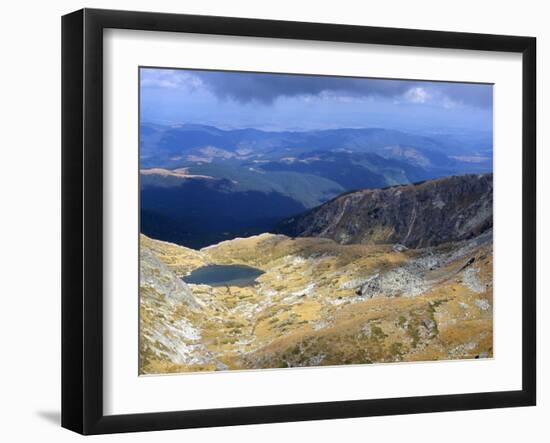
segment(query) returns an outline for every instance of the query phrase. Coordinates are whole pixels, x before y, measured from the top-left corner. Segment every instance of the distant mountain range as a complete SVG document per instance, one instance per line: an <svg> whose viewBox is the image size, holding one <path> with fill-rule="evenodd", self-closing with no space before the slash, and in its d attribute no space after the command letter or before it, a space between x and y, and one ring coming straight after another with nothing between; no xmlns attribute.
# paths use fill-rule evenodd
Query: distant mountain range
<svg viewBox="0 0 550 443"><path fill-rule="evenodd" d="M142 124L140 128L141 200L141 229L146 235L196 248L239 236L247 236L273 230L280 221L318 206L339 195L357 189L374 189L448 176L492 171L492 140L490 134L433 134L429 137L380 128L272 132L253 129L224 130L210 126L196 125L163 126L154 124Z"/></svg>
<svg viewBox="0 0 550 443"><path fill-rule="evenodd" d="M140 127L140 158L142 167L160 167L173 168L188 162L237 159L242 160L278 160L316 151L359 153L375 153L385 158L401 160L427 170L444 168L458 172L488 171L492 170L492 134L488 132L464 132L456 131L431 133L427 136L412 134L384 128L350 128L304 131L264 131L256 129L245 129L225 130L206 125L186 124L167 126L144 123Z"/></svg>

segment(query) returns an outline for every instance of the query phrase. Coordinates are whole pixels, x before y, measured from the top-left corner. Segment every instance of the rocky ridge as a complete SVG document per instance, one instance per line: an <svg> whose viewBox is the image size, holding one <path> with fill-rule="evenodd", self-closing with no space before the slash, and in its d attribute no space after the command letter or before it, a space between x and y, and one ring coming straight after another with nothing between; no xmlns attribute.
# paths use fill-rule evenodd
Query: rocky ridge
<svg viewBox="0 0 550 443"><path fill-rule="evenodd" d="M412 248L424 248L445 243L471 239L492 229L493 205L493 187L492 174L468 175L448 177L411 185L404 185L381 189L367 189L344 194L303 214L292 217L281 222L277 229L278 232L294 237L315 237L330 238L341 244L400 244Z"/></svg>

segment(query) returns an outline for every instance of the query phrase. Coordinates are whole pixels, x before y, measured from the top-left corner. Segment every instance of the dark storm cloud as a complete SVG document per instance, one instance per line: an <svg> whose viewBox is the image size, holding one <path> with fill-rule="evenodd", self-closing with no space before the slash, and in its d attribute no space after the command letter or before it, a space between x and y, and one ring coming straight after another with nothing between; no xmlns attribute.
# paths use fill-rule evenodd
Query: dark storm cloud
<svg viewBox="0 0 550 443"><path fill-rule="evenodd" d="M215 94L221 97L234 99L242 102L255 101L270 103L279 97L306 96L314 96L324 92L344 93L356 96L379 96L392 97L404 94L411 86L411 82L405 82L386 80L365 79L299 75L269 74L214 72L195 73L206 83Z"/></svg>
<svg viewBox="0 0 550 443"><path fill-rule="evenodd" d="M325 95L349 99L359 99L367 97L378 99L395 100L396 104L405 102L421 104L429 104L447 108L467 106L488 109L492 107L492 89L491 85L407 80L397 80L301 75L248 73L216 71L202 71L146 68L141 70L141 81L144 88L190 91L209 91L218 98L234 100L239 103L271 104L280 97L316 97Z"/></svg>
<svg viewBox="0 0 550 443"><path fill-rule="evenodd" d="M270 104L280 97L311 96L317 96L323 93L331 93L354 97L382 97L399 99L411 92L415 93L422 92L421 96L442 102L446 105L467 105L486 108L492 106L492 88L487 85L456 83L445 83L417 81L353 78L301 75L267 74L224 72L213 72L198 71L193 73L217 96L223 98L230 98L240 102L250 102L255 101ZM419 94L412 94L414 98Z"/></svg>

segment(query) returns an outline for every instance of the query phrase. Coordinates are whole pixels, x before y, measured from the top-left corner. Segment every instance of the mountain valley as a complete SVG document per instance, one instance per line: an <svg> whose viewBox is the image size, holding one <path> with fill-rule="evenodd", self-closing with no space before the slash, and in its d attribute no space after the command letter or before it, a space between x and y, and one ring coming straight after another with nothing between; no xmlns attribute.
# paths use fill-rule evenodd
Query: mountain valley
<svg viewBox="0 0 550 443"><path fill-rule="evenodd" d="M454 177L422 183L346 194L304 213L287 224L287 233L267 233L232 239L194 249L140 235L140 374L198 371L235 370L462 359L489 358L493 357L492 324L492 176L488 174ZM262 271L251 286L186 284L182 278L208 265L242 265ZM433 226L444 228L438 236Z"/></svg>
<svg viewBox="0 0 550 443"><path fill-rule="evenodd" d="M272 132L253 129L224 130L205 125L180 125L166 126L143 123L141 127L140 180L141 232L152 237L194 248L200 248L236 237L243 237L278 230L281 222L318 206L344 193L360 189L377 189L453 175L486 173L492 170L491 139L482 134L475 138L457 135L447 138L436 135L429 137L380 128Z"/></svg>

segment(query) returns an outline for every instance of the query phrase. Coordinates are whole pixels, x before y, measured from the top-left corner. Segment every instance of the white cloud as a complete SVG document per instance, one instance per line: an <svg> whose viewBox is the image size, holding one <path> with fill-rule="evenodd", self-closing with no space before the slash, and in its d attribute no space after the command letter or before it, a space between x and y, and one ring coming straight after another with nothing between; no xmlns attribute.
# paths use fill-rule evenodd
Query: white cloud
<svg viewBox="0 0 550 443"><path fill-rule="evenodd" d="M445 109L453 109L462 105L463 104L450 98L446 96L445 96L442 101L442 104Z"/></svg>
<svg viewBox="0 0 550 443"><path fill-rule="evenodd" d="M178 70L171 70L165 69L161 70L157 69L141 69L141 86L145 88L179 89L184 90L195 90L201 88L203 85L203 81L197 76L191 73Z"/></svg>
<svg viewBox="0 0 550 443"><path fill-rule="evenodd" d="M422 104L430 100L431 96L425 88L421 87L415 87L410 89L404 94L404 98L408 101L414 103L418 103Z"/></svg>

